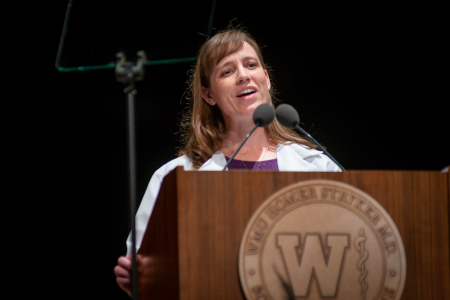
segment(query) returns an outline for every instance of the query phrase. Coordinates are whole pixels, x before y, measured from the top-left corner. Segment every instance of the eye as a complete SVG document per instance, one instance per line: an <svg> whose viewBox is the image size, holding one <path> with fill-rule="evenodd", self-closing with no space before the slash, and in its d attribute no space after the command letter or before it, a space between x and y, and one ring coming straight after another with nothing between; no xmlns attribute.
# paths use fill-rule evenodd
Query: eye
<svg viewBox="0 0 450 300"><path fill-rule="evenodd" d="M253 68L257 66L257 63L255 62L249 62L248 67Z"/></svg>
<svg viewBox="0 0 450 300"><path fill-rule="evenodd" d="M231 74L231 70L227 69L228 70L224 70L222 73L223 77L224 76Z"/></svg>

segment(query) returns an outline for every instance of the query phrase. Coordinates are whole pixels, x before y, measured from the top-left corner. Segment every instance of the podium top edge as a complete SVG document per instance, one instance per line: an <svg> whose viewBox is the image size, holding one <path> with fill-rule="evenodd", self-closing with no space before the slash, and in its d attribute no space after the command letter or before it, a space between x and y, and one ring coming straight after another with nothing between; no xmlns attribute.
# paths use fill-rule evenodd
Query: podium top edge
<svg viewBox="0 0 450 300"><path fill-rule="evenodd" d="M267 171L261 170L257 171L249 170L229 170L225 172L245 172L272 173L281 172L285 173L289 172L294 173L362 173L360 172L369 173L425 173L423 172L430 173L449 173L449 168L448 166L440 170L393 170L387 169L389 170L377 169L348 169L343 172L329 172L319 171L315 172L307 171ZM199 170L184 170L184 166L179 166L175 169L179 169L188 172L195 172ZM224 172L221 170L208 170L207 172ZM203 169L202 172L205 172Z"/></svg>

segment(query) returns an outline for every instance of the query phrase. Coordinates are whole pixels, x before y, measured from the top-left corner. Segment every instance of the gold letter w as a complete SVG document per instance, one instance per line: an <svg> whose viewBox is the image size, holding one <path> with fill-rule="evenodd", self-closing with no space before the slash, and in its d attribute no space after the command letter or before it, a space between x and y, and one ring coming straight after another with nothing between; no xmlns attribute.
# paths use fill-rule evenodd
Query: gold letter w
<svg viewBox="0 0 450 300"><path fill-rule="evenodd" d="M277 235L277 246L280 250L285 266L291 282L291 286L295 297L308 297L309 295L312 278L314 275L320 291L321 297L337 297L337 289L339 282L346 250L349 245L349 235L345 234L326 234L326 246L328 249L328 255L325 254L320 238L319 234L306 234L302 248L300 243L300 234L281 233ZM299 254L300 247L302 249Z"/></svg>

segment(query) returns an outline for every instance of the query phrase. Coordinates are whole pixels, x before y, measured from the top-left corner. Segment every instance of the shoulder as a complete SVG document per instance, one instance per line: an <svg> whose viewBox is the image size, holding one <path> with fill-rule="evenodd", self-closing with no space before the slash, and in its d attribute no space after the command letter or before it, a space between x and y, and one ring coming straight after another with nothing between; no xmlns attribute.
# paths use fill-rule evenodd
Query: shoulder
<svg viewBox="0 0 450 300"><path fill-rule="evenodd" d="M149 193L152 194L150 198L155 199L159 191L162 182L165 176L173 170L179 166L183 166L185 170L190 170L192 164L188 157L184 156L179 157L174 159L168 162L162 166L154 172L151 178L146 192L144 196L144 200L148 195Z"/></svg>
<svg viewBox="0 0 450 300"><path fill-rule="evenodd" d="M162 166L157 170L155 172L153 176L157 175L162 175L163 177L169 173L174 169L179 166L183 166L185 170L191 170L193 169L193 165L191 161L187 156L184 155L171 160Z"/></svg>
<svg viewBox="0 0 450 300"><path fill-rule="evenodd" d="M295 169L297 171L329 171L333 172L337 171L341 171L340 169L328 156L317 150L308 148L308 147L294 143L286 145L278 145L277 151L279 154L279 159L286 167L286 169L290 171Z"/></svg>

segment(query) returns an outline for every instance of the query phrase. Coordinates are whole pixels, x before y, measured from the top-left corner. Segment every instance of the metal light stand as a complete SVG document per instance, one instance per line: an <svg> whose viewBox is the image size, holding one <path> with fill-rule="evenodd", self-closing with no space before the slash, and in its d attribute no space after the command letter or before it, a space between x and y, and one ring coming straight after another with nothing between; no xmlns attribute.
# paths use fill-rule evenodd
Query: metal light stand
<svg viewBox="0 0 450 300"><path fill-rule="evenodd" d="M132 298L138 300L137 271L136 248L135 225L136 201L136 169L135 146L134 95L138 92L135 88L135 81L142 81L144 77L144 65L146 61L146 55L144 51L139 51L137 54L137 65L133 66L132 62L127 62L124 53L117 53L117 61L115 71L116 80L122 83L126 86L124 90L127 100L127 122L128 128L127 132L128 142L128 163L129 167L128 171L129 189L129 200L131 227L132 274L131 275L132 281L131 285L132 289Z"/></svg>

